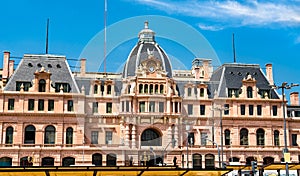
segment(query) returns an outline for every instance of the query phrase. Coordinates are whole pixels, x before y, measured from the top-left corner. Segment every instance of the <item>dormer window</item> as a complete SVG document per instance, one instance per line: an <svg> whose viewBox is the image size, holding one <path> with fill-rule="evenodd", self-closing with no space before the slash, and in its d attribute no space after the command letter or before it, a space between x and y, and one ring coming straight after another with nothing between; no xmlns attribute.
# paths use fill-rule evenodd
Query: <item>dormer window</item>
<svg viewBox="0 0 300 176"><path fill-rule="evenodd" d="M55 92L60 92L60 89L64 90L62 91L65 92L70 92L71 88L69 84L67 83L55 83Z"/></svg>
<svg viewBox="0 0 300 176"><path fill-rule="evenodd" d="M189 87L187 91L189 91L187 93L190 98L192 91L191 87L190 89Z"/></svg>
<svg viewBox="0 0 300 176"><path fill-rule="evenodd" d="M110 95L111 93L111 85L107 85L107 94Z"/></svg>
<svg viewBox="0 0 300 176"><path fill-rule="evenodd" d="M200 91L200 97L204 97L204 88L201 88Z"/></svg>
<svg viewBox="0 0 300 176"><path fill-rule="evenodd" d="M94 94L98 94L98 85L94 85Z"/></svg>
<svg viewBox="0 0 300 176"><path fill-rule="evenodd" d="M252 87L248 86L250 87L247 87L247 98L253 98L253 91Z"/></svg>
<svg viewBox="0 0 300 176"><path fill-rule="evenodd" d="M25 91L29 91L29 88L33 86L32 85L31 82L23 82L17 81L16 84L16 91L20 91L22 86L23 86L23 90Z"/></svg>
<svg viewBox="0 0 300 176"><path fill-rule="evenodd" d="M42 80L39 80L39 92L45 92L46 90L46 81L44 79L40 79Z"/></svg>

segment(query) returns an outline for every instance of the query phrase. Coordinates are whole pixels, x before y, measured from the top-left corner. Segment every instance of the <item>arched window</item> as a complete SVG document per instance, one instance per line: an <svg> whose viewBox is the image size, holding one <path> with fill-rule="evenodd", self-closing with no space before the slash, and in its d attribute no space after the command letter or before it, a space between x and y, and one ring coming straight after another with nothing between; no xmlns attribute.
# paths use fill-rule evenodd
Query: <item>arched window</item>
<svg viewBox="0 0 300 176"><path fill-rule="evenodd" d="M0 166L12 166L12 158L7 157L4 157L0 158Z"/></svg>
<svg viewBox="0 0 300 176"><path fill-rule="evenodd" d="M214 165L215 161L215 158L213 154L206 154L205 157L205 169L214 169L215 167L215 163Z"/></svg>
<svg viewBox="0 0 300 176"><path fill-rule="evenodd" d="M42 158L42 166L54 166L54 158L50 157L46 157Z"/></svg>
<svg viewBox="0 0 300 176"><path fill-rule="evenodd" d="M94 164L96 166L102 166L102 154L96 153L92 155L92 164Z"/></svg>
<svg viewBox="0 0 300 176"><path fill-rule="evenodd" d="M226 129L225 132L225 145L230 145L230 130Z"/></svg>
<svg viewBox="0 0 300 176"><path fill-rule="evenodd" d="M66 144L73 144L73 128L69 127L66 129Z"/></svg>
<svg viewBox="0 0 300 176"><path fill-rule="evenodd" d="M64 166L76 165L75 164L75 158L71 157L65 157L64 159L63 157L62 164Z"/></svg>
<svg viewBox="0 0 300 176"><path fill-rule="evenodd" d="M156 130L152 129L147 129L142 133L141 138L141 145L144 146L160 146L162 145L161 140L161 138L159 134Z"/></svg>
<svg viewBox="0 0 300 176"><path fill-rule="evenodd" d="M13 142L13 127L7 127L6 129L6 133L5 144L12 144Z"/></svg>
<svg viewBox="0 0 300 176"><path fill-rule="evenodd" d="M264 130L260 128L260 129L257 130L256 135L257 141L257 145L265 145L265 131Z"/></svg>
<svg viewBox="0 0 300 176"><path fill-rule="evenodd" d="M48 125L45 129L44 138L44 144L55 144L55 127L51 125L49 127Z"/></svg>
<svg viewBox="0 0 300 176"><path fill-rule="evenodd" d="M240 145L248 145L248 130L244 128L240 130Z"/></svg>
<svg viewBox="0 0 300 176"><path fill-rule="evenodd" d="M111 153L109 154L107 154L106 159L106 166L116 166L116 161L117 159L115 154Z"/></svg>
<svg viewBox="0 0 300 176"><path fill-rule="evenodd" d="M39 92L45 92L46 90L46 81L44 79L40 79L42 80L39 80Z"/></svg>
<svg viewBox="0 0 300 176"><path fill-rule="evenodd" d="M153 84L150 84L150 92L148 93L153 94L154 93L153 88Z"/></svg>
<svg viewBox="0 0 300 176"><path fill-rule="evenodd" d="M202 169L202 158L201 154L193 154L193 169Z"/></svg>
<svg viewBox="0 0 300 176"><path fill-rule="evenodd" d="M94 85L94 94L98 94L98 85Z"/></svg>
<svg viewBox="0 0 300 176"><path fill-rule="evenodd" d="M111 85L107 85L107 93L109 96L112 92L111 93L112 86Z"/></svg>
<svg viewBox="0 0 300 176"><path fill-rule="evenodd" d="M274 158L272 157L264 157L263 160L263 165L266 165L274 163Z"/></svg>
<svg viewBox="0 0 300 176"><path fill-rule="evenodd" d="M248 86L250 87L247 87L247 98L253 98L253 91L252 87Z"/></svg>
<svg viewBox="0 0 300 176"><path fill-rule="evenodd" d="M162 85L160 85L160 94L163 94L164 92L164 86Z"/></svg>
<svg viewBox="0 0 300 176"><path fill-rule="evenodd" d="M155 85L155 93L158 94L159 90L157 89L159 89L158 85Z"/></svg>
<svg viewBox="0 0 300 176"><path fill-rule="evenodd" d="M35 144L35 132L36 130L34 126L32 125L28 125L25 129L24 140L24 144Z"/></svg>
<svg viewBox="0 0 300 176"><path fill-rule="evenodd" d="M190 97L192 93L192 89L189 87L187 90L187 96Z"/></svg>
<svg viewBox="0 0 300 176"><path fill-rule="evenodd" d="M143 93L143 84L139 84L139 93Z"/></svg>
<svg viewBox="0 0 300 176"><path fill-rule="evenodd" d="M276 130L274 132L274 144L275 146L279 146L280 145L279 140L279 132L280 131Z"/></svg>
<svg viewBox="0 0 300 176"><path fill-rule="evenodd" d="M200 97L204 97L204 88L200 88Z"/></svg>
<svg viewBox="0 0 300 176"><path fill-rule="evenodd" d="M149 93L148 90L148 84L145 84L144 87L144 91L147 95Z"/></svg>

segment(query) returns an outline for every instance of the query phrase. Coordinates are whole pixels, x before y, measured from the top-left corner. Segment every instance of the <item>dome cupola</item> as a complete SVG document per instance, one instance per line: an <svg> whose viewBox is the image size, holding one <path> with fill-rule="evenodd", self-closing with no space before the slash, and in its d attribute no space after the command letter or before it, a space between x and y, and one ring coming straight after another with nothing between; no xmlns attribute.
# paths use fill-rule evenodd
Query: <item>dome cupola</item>
<svg viewBox="0 0 300 176"><path fill-rule="evenodd" d="M158 70L161 70L166 73L167 78L168 77L172 77L172 71L170 61L167 55L163 49L156 43L155 38L155 33L153 30L149 29L149 24L147 20L144 24L144 29L141 30L138 35L138 42L131 51L128 57L125 65L123 71L123 78L129 77L132 76L136 76L137 71L139 67L143 63L151 57L152 61L158 61L157 65L159 65L162 67Z"/></svg>

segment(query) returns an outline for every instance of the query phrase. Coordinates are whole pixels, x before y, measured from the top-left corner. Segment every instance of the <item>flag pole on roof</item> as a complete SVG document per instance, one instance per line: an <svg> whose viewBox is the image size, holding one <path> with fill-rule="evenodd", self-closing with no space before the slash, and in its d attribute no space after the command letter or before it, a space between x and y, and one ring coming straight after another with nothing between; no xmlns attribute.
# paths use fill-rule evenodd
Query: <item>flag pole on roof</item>
<svg viewBox="0 0 300 176"><path fill-rule="evenodd" d="M47 20L46 33L46 44L45 53L48 54L48 42L49 28L49 17Z"/></svg>

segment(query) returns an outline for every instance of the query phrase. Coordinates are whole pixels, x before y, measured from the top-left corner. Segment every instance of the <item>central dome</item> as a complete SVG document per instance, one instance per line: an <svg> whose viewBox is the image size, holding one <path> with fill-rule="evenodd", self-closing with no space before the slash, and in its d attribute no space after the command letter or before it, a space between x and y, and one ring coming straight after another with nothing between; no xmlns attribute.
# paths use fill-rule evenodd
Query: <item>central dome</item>
<svg viewBox="0 0 300 176"><path fill-rule="evenodd" d="M162 70L166 71L168 77L172 77L172 71L170 61L167 55L163 49L156 43L155 38L155 32L152 30L148 28L148 23L146 20L144 29L140 31L138 35L139 39L138 43L135 46L131 51L128 57L125 65L123 71L123 78L124 78L136 75L136 71L142 62L151 56L153 56L153 57L161 62Z"/></svg>

